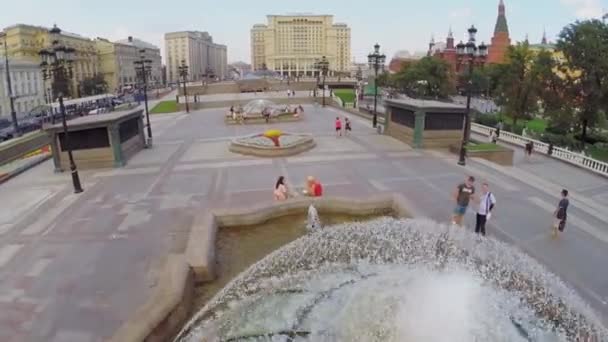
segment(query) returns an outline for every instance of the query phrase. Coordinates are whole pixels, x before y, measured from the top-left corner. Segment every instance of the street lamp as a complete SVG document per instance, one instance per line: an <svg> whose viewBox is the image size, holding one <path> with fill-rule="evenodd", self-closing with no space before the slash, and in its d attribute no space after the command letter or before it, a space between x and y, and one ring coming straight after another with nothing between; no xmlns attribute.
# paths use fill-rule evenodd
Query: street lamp
<svg viewBox="0 0 608 342"><path fill-rule="evenodd" d="M134 62L135 67L137 74L143 85L143 89L144 99L148 138L147 147L152 147L152 134L148 108L147 85L148 78L151 74L151 68L152 60L145 58L145 49L140 49L140 59L135 61Z"/></svg>
<svg viewBox="0 0 608 342"><path fill-rule="evenodd" d="M460 150L458 164L462 166L466 165L466 146L469 140L471 123L470 120L470 110L472 91L472 82L473 70L476 64L481 66L485 62L488 52L488 47L483 42L478 46L476 45L475 40L477 30L473 25L468 29L469 39L466 44L461 41L457 46L457 54L459 66L468 63L468 74L466 84L467 97L463 135Z"/></svg>
<svg viewBox="0 0 608 342"><path fill-rule="evenodd" d="M181 59L181 65L178 66L179 74L183 79L183 89L185 100L186 108L186 112L189 113L189 108L187 94L187 89L186 85L188 73L188 67L185 63L185 60Z"/></svg>
<svg viewBox="0 0 608 342"><path fill-rule="evenodd" d="M377 124L377 106L378 86L378 82L377 82L379 70L383 70L386 58L385 54L380 54L380 46L377 42L374 46L374 51L368 55L368 61L370 69L373 69L375 73L374 85L375 89L374 94L374 104L373 123L373 127L376 128Z"/></svg>
<svg viewBox="0 0 608 342"><path fill-rule="evenodd" d="M67 89L73 76L73 68L72 66L75 53L75 49L62 45L59 41L59 37L61 30L55 25L49 32L51 40L51 46L38 52L42 60L40 64L44 80L51 80L52 85L56 88L62 118L63 134L63 139L60 143L62 149L66 149L67 151L70 164L71 175L75 194L83 192L76 165L73 158L72 149L69 138L65 107L63 101L63 91Z"/></svg>
<svg viewBox="0 0 608 342"><path fill-rule="evenodd" d="M18 124L14 103L16 96L13 95L12 91L12 87L10 74L8 53L7 40L8 38L6 34L4 34L5 63L5 69L7 88L8 97L9 97L11 117L13 123L14 129L14 133L15 137L19 137L21 135Z"/></svg>
<svg viewBox="0 0 608 342"><path fill-rule="evenodd" d="M329 68L329 62L326 57L327 56L322 56L321 60L317 61L315 64L315 68L320 72L323 77L322 88L322 106L325 107L325 86L326 76L328 72Z"/></svg>

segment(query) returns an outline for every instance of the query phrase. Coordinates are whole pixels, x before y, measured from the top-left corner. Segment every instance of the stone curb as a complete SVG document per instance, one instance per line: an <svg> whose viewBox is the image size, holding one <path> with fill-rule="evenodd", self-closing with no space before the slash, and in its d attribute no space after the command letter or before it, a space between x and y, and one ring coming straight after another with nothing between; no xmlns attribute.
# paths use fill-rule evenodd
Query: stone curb
<svg viewBox="0 0 608 342"><path fill-rule="evenodd" d="M168 341L179 332L183 324L190 316L193 305L194 284L192 272L183 255L171 254L159 276L158 286L152 293L147 301L137 310L135 314L122 325L109 341L114 342L158 341Z"/></svg>
<svg viewBox="0 0 608 342"><path fill-rule="evenodd" d="M405 197L399 194L382 194L363 199L353 199L341 197L323 197L317 198L299 197L282 202L278 202L253 206L243 209L220 209L207 213L199 215L191 232L186 250L186 260L193 270L197 282L212 281L215 277L215 238L219 227L256 225L283 216L305 212L310 204L314 204L316 208L321 215L329 213L339 213L356 216L382 215L392 211L399 217L410 217L418 212Z"/></svg>
<svg viewBox="0 0 608 342"><path fill-rule="evenodd" d="M0 184L4 183L10 179L38 165L52 157L52 153L47 153L42 156L31 157L33 160L20 166L15 169L4 174L0 175Z"/></svg>

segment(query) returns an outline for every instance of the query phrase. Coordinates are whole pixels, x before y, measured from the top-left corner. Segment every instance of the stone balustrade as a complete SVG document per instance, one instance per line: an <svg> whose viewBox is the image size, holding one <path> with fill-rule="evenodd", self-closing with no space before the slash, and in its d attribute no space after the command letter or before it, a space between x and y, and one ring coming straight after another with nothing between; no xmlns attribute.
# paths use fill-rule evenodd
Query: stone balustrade
<svg viewBox="0 0 608 342"><path fill-rule="evenodd" d="M552 149L551 154L549 154L549 144L545 143L541 141L525 137L506 131L500 131L499 140L508 143L524 147L527 143L532 142L534 146L534 151L549 155L554 158L561 160L579 167L586 169L603 176L608 177L608 163L603 162L586 156L580 153L570 151L564 148L553 146ZM489 136L491 131L495 130L495 128L490 127L479 124L473 123L471 125L471 131L485 136Z"/></svg>

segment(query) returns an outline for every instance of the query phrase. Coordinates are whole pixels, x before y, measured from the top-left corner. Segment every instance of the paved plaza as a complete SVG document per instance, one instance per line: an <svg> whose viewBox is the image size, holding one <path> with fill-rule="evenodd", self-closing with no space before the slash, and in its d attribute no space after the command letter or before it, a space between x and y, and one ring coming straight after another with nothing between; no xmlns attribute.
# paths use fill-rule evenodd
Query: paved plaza
<svg viewBox="0 0 608 342"><path fill-rule="evenodd" d="M308 174L318 177L324 186L324 195L366 197L374 193L401 192L415 205L413 212L444 222L450 218L452 207L450 194L467 173L490 182L498 203L487 233L519 246L569 283L600 313L608 314L608 279L605 263L608 258L608 180L539 155L526 162L518 151L515 167L502 167L484 161L470 160L465 168L456 165L456 156L437 152L415 150L387 136L378 135L367 120L330 108L306 106L302 122L245 126L224 124L225 109L217 109L153 116L154 148L141 151L122 169L80 171L85 193L73 195L69 173L55 174L50 160L0 185L0 341L38 341L85 342L106 340L142 304L157 285L158 270L170 253L183 253L194 215L211 208L246 206L272 200L272 188L277 177L284 174L292 186L301 186ZM317 148L297 156L277 159L246 157L228 152L231 137L261 132L269 127L315 135ZM560 240L550 240L549 233L552 212L564 185L572 194L567 231ZM337 115L352 119L353 134L349 137L335 138L333 122ZM470 213L466 219L470 228L475 216Z"/></svg>

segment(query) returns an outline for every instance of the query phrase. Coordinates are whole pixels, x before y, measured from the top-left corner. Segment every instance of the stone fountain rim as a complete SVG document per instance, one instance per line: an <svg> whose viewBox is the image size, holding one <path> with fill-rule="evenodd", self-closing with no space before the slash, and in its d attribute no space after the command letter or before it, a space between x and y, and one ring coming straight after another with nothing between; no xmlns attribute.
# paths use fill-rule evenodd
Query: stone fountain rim
<svg viewBox="0 0 608 342"><path fill-rule="evenodd" d="M211 209L196 215L189 235L186 249L183 254L171 254L160 271L156 288L152 290L146 301L119 328L110 339L111 342L134 341L141 341L149 339L170 340L180 331L191 318L193 304L190 299L195 284L214 280L215 246L215 239L218 227L241 225L248 222L252 225L261 223L270 219L301 212L305 212L310 204L314 204L321 213L353 213L357 215L368 215L380 210L391 210L398 217L419 216L420 211L402 194L392 193L365 197L357 199L331 196L318 198L300 197L281 202L274 202L239 208L223 208Z"/></svg>

